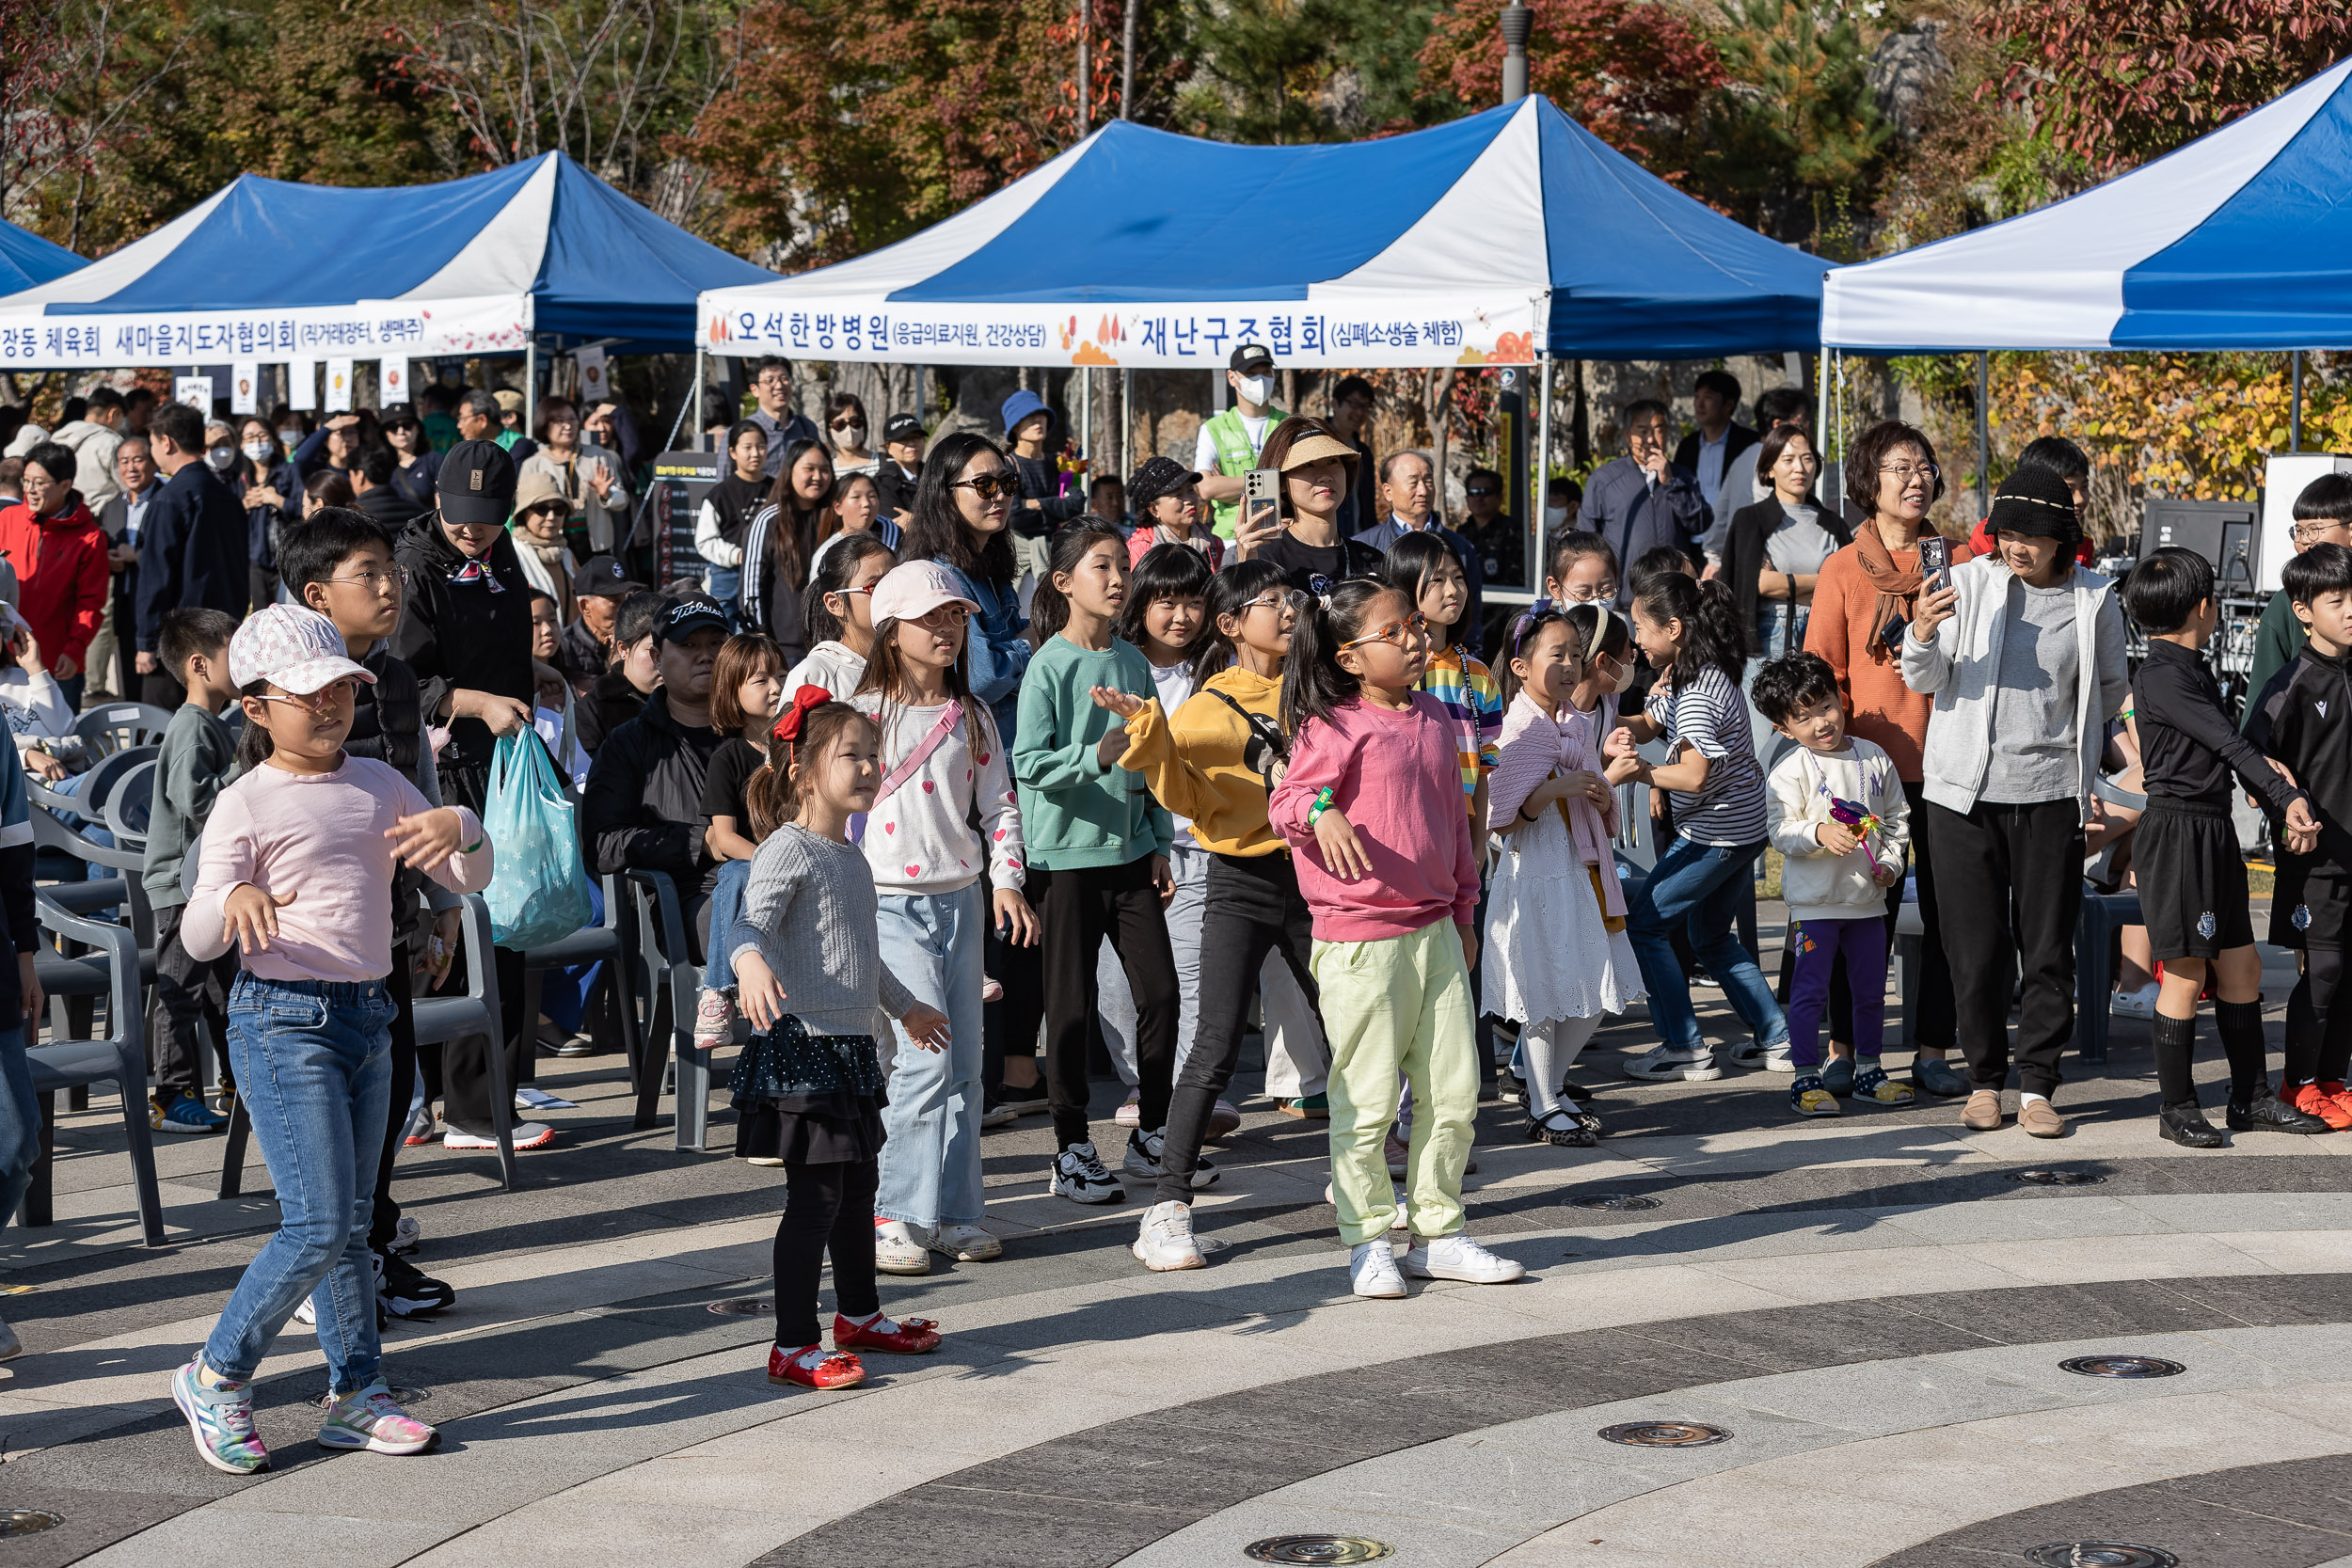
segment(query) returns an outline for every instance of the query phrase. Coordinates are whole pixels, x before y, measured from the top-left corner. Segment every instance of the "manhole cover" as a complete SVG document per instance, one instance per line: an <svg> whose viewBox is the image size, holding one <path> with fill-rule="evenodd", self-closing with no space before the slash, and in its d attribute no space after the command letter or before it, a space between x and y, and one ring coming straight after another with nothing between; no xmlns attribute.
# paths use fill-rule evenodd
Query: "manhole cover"
<svg viewBox="0 0 2352 1568"><path fill-rule="evenodd" d="M1691 1448L1708 1446L1729 1440L1733 1433L1722 1428L1699 1423L1674 1421L1621 1423L1601 1429L1597 1434L1603 1439L1623 1445L1654 1448Z"/></svg>
<svg viewBox="0 0 2352 1568"><path fill-rule="evenodd" d="M64 1521L61 1516L43 1511L24 1509L0 1510L0 1538L24 1536L45 1531L62 1525Z"/></svg>
<svg viewBox="0 0 2352 1568"><path fill-rule="evenodd" d="M2163 1358L2134 1355L2093 1355L2067 1359L2060 1363L2061 1370L2082 1375L2116 1379L2137 1379L2169 1377L2186 1371L2185 1364Z"/></svg>
<svg viewBox="0 0 2352 1568"><path fill-rule="evenodd" d="M760 1297L742 1297L723 1300L708 1304L707 1309L711 1314L757 1316L772 1314L775 1309L773 1298Z"/></svg>
<svg viewBox="0 0 2352 1568"><path fill-rule="evenodd" d="M1620 1212L1648 1210L1659 1206L1659 1200L1648 1196L1622 1193L1589 1195L1569 1199L1571 1206L1591 1210L1610 1212Z"/></svg>
<svg viewBox="0 0 2352 1568"><path fill-rule="evenodd" d="M393 1386L389 1390L395 1402L405 1406L410 1406L429 1401L432 1396L430 1388L406 1386ZM325 1408L332 1402L333 1395L330 1388L311 1396L308 1402L314 1407Z"/></svg>
<svg viewBox="0 0 2352 1568"><path fill-rule="evenodd" d="M1368 1562L1392 1556L1393 1548L1388 1544L1363 1538L1351 1538L1327 1534L1295 1534L1263 1539L1248 1544L1244 1554L1253 1560L1281 1564L1352 1564Z"/></svg>
<svg viewBox="0 0 2352 1568"><path fill-rule="evenodd" d="M2180 1560L2167 1551L2140 1544L2089 1542L2075 1543L2054 1543L2032 1548L2025 1554L2026 1560L2045 1568L2176 1568Z"/></svg>
<svg viewBox="0 0 2352 1568"><path fill-rule="evenodd" d="M2045 1186L2074 1186L2103 1183L2106 1178L2087 1171L2037 1169L2009 1172L2009 1179L2023 1183Z"/></svg>

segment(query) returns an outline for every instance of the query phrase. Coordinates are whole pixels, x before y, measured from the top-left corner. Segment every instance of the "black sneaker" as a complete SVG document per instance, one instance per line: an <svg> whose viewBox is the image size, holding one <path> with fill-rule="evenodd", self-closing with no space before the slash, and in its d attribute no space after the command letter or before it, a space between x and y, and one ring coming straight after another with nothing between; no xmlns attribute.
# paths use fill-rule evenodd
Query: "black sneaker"
<svg viewBox="0 0 2352 1568"><path fill-rule="evenodd" d="M2265 1089L2243 1106L2234 1101L2228 1105L2225 1117L2227 1128L2233 1132L2268 1132L2309 1134L2325 1132L2329 1130L2326 1120L2307 1114Z"/></svg>
<svg viewBox="0 0 2352 1568"><path fill-rule="evenodd" d="M426 1275L400 1257L377 1253L373 1255L379 1306L391 1316L404 1319L424 1317L440 1311L454 1304L454 1290L445 1283Z"/></svg>
<svg viewBox="0 0 2352 1568"><path fill-rule="evenodd" d="M2187 1148L2217 1148L2226 1147L2226 1138L2203 1118L2201 1109L2194 1102L2183 1105L2166 1105L2160 1108L2158 1131L2160 1138Z"/></svg>
<svg viewBox="0 0 2352 1568"><path fill-rule="evenodd" d="M1150 1131L1138 1129L1132 1132L1121 1164L1125 1172L1147 1181L1156 1182L1161 1173L1165 1128ZM1216 1183L1219 1173L1206 1157L1199 1157L1188 1183L1193 1190L1204 1189Z"/></svg>

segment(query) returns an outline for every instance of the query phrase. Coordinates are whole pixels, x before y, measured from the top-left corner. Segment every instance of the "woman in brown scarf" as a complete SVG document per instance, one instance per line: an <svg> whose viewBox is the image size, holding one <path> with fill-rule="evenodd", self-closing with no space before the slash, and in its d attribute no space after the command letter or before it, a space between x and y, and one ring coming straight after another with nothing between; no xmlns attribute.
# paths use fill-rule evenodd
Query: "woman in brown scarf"
<svg viewBox="0 0 2352 1568"><path fill-rule="evenodd" d="M1920 588L1918 538L1931 530L1927 509L1944 492L1931 444L1921 431L1896 420L1866 429L1847 453L1845 497L1867 519L1856 528L1854 542L1827 558L1816 585L1804 646L1826 660L1836 673L1850 733L1878 744L1895 764L1915 814L1921 806L1921 757L1932 700L1905 687L1895 653ZM1968 1093L1969 1082L1944 1060L1952 1047L1955 1013L1950 975L1943 952L1930 860L1923 844L1914 842L1917 903L1925 927L1919 987L1910 1020L1917 1053L1910 1081L1931 1094L1948 1098ZM1834 976L1831 998L1832 1054L1851 1053L1851 999L1845 986ZM1889 889L1889 922L1900 903L1903 884ZM1969 559L1966 544L1951 543L1953 563Z"/></svg>

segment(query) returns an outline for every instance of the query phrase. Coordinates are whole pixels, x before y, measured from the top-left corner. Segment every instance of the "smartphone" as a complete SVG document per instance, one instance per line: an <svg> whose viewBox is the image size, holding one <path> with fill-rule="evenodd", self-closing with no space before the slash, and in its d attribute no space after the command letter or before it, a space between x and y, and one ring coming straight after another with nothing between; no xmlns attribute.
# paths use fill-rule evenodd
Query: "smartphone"
<svg viewBox="0 0 2352 1568"><path fill-rule="evenodd" d="M1280 527L1279 500L1279 471L1270 467L1248 470L1245 476L1242 520L1243 527L1253 530Z"/></svg>
<svg viewBox="0 0 2352 1568"><path fill-rule="evenodd" d="M1920 565L1923 580L1923 590L1942 590L1950 586L1950 558L1948 543L1942 535L1931 531L1922 534L1919 541Z"/></svg>

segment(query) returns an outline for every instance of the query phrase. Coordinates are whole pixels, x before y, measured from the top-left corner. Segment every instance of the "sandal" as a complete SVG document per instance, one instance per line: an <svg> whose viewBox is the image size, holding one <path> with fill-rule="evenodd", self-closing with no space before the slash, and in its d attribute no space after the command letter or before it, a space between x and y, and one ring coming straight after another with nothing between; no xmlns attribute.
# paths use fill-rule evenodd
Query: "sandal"
<svg viewBox="0 0 2352 1568"><path fill-rule="evenodd" d="M791 1353L780 1344L771 1347L767 1377L771 1384L825 1390L856 1386L865 1380L865 1370L858 1356L838 1352L826 1354L820 1341Z"/></svg>
<svg viewBox="0 0 2352 1568"><path fill-rule="evenodd" d="M881 1332L871 1325L876 1320L888 1321L879 1314L863 1325L836 1313L832 1333L835 1351L866 1350L897 1354L921 1354L935 1352L943 1339L933 1321L920 1318L898 1319L894 1331Z"/></svg>
<svg viewBox="0 0 2352 1568"><path fill-rule="evenodd" d="M1597 1142L1595 1128L1585 1124L1583 1117L1563 1107L1549 1113L1542 1118L1531 1118L1526 1125L1524 1134L1525 1142L1544 1142L1559 1148L1594 1148ZM1554 1125L1555 1119L1565 1125Z"/></svg>

